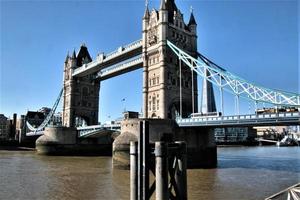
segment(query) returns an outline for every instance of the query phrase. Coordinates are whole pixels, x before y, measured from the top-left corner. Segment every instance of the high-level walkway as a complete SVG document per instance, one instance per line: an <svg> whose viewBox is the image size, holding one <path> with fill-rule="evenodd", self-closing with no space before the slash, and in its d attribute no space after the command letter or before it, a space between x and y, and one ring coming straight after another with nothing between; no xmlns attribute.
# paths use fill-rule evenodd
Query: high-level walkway
<svg viewBox="0 0 300 200"><path fill-rule="evenodd" d="M79 68L75 69L72 75L76 77L80 77L88 75L95 73L101 72L101 70L105 69L112 66L139 55L142 53L142 40L137 40L127 45L120 47L116 50L110 53L106 54L99 54L94 61L91 62L83 65ZM142 63L141 61L140 64Z"/></svg>

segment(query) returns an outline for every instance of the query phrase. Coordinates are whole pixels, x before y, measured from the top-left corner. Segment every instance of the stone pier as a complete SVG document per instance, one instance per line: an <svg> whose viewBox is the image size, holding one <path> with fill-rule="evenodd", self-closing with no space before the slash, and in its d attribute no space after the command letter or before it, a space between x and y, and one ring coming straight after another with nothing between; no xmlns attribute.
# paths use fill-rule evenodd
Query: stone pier
<svg viewBox="0 0 300 200"><path fill-rule="evenodd" d="M36 147L38 154L51 155L95 155L110 156L112 151L112 143L113 139L111 138L111 134L107 134L106 136L99 138L77 138L77 132L76 128L64 127L46 127L45 132L44 130L44 135L40 136L36 141Z"/></svg>
<svg viewBox="0 0 300 200"><path fill-rule="evenodd" d="M187 144L187 160L188 168L213 168L217 166L217 152L213 130L206 128L187 128L177 127L175 120L161 119L147 119L149 122L149 135L150 143L154 143L157 141L168 140L185 141ZM121 134L116 139L113 144L113 166L116 168L128 169L130 164L129 154L130 146L130 141L137 141L139 132L139 122L144 119L127 119L122 122L121 127Z"/></svg>

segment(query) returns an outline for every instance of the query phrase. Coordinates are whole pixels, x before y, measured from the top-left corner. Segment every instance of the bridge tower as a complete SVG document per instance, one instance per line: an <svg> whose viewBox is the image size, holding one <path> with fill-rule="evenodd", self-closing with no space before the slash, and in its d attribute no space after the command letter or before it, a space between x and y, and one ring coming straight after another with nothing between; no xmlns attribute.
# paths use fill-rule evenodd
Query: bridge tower
<svg viewBox="0 0 300 200"><path fill-rule="evenodd" d="M167 46L167 40L172 42L192 56L197 57L197 25L192 12L190 18L189 23L185 24L183 15L177 7L174 0L161 0L159 11L155 10L149 11L147 5L143 19L143 67L143 112L145 118L151 118L174 119L178 114L182 114L183 118L193 112L197 112L197 75L189 69L185 64L180 62L176 55ZM180 95L180 81L181 85L182 95ZM180 64L181 66L181 74L180 71Z"/></svg>
<svg viewBox="0 0 300 200"><path fill-rule="evenodd" d="M77 68L83 65L92 61L91 57L86 46L82 44L79 51L76 56L75 49L72 56L67 55L64 65L64 79L63 110L63 125L67 127L74 127L83 123L87 125L94 125L98 124L99 94L100 85L99 81L93 80L93 74L82 77L73 77L72 72Z"/></svg>

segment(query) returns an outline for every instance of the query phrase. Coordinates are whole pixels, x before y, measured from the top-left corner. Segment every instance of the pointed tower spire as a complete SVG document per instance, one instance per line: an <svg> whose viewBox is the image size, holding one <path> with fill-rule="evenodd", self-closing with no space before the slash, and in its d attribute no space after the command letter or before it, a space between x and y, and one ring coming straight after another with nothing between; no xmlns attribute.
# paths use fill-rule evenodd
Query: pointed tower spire
<svg viewBox="0 0 300 200"><path fill-rule="evenodd" d="M148 0L146 0L145 3L145 8L146 6L144 16L145 19L149 18L150 14L148 7L148 3L149 5Z"/></svg>
<svg viewBox="0 0 300 200"><path fill-rule="evenodd" d="M67 63L70 57L69 55L69 51L68 50L67 55L65 59L65 63Z"/></svg>
<svg viewBox="0 0 300 200"><path fill-rule="evenodd" d="M166 10L166 0L161 0L160 9L161 10Z"/></svg>
<svg viewBox="0 0 300 200"><path fill-rule="evenodd" d="M190 19L188 24L189 26L192 25L197 25L196 21L193 14L193 9L191 5L190 12L191 12Z"/></svg>
<svg viewBox="0 0 300 200"><path fill-rule="evenodd" d="M76 54L75 49L73 50L72 59L76 59Z"/></svg>

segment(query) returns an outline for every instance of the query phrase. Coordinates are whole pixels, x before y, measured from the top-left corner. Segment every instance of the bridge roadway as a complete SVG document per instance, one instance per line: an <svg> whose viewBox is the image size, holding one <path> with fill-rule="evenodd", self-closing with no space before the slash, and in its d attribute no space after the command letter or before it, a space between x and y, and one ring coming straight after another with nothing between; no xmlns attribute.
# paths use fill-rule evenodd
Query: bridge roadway
<svg viewBox="0 0 300 200"><path fill-rule="evenodd" d="M95 60L89 63L85 64L80 67L76 68L71 76L80 77L99 72L104 69L112 66L122 62L131 58L133 58L141 54L142 52L142 41L141 39L127 45L120 47L116 50L110 53L106 54L101 53L97 56Z"/></svg>
<svg viewBox="0 0 300 200"><path fill-rule="evenodd" d="M199 126L208 127L231 127L240 126L238 127L245 126L268 126L291 125L300 125L300 112L293 112L289 113L282 113L260 114L239 115L225 116L215 117L193 118L187 118L177 119L177 124L181 127L201 127Z"/></svg>
<svg viewBox="0 0 300 200"><path fill-rule="evenodd" d="M191 118L185 118L179 119L181 118L175 119L179 127L208 127L217 128L227 127L258 126L268 126L291 125L300 125L300 112L292 112L290 113L283 113L263 114L255 115L257 114L242 115L238 115L215 117ZM121 124L104 124L102 125L97 125L82 127L77 127L78 133L78 137L90 137L96 134L100 135L109 132L120 131L121 127ZM35 132L30 132L25 135L29 136L43 135L43 132L41 131Z"/></svg>

